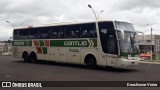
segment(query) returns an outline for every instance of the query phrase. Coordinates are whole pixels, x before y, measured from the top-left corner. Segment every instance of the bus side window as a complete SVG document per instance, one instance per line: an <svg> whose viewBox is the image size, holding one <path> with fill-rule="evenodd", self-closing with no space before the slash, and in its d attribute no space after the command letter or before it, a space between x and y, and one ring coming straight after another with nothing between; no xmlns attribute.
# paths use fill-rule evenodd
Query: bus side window
<svg viewBox="0 0 160 90"><path fill-rule="evenodd" d="M29 35L29 33L27 29L22 29L24 30L20 30L20 39L27 39Z"/></svg>
<svg viewBox="0 0 160 90"><path fill-rule="evenodd" d="M53 32L53 38L56 39L58 38L58 36L57 32Z"/></svg>
<svg viewBox="0 0 160 90"><path fill-rule="evenodd" d="M101 43L104 54L105 53L113 54L117 55L118 54L118 50L117 46L118 48L117 44L116 35L114 28L114 26L113 22L99 22L101 23L97 23L99 24L100 36Z"/></svg>
<svg viewBox="0 0 160 90"><path fill-rule="evenodd" d="M33 29L31 30L29 30L29 39L36 39L37 37L37 30Z"/></svg>
<svg viewBox="0 0 160 90"><path fill-rule="evenodd" d="M114 35L110 34L109 36L108 34L108 39L107 46L110 48L107 48L107 52L112 54L116 54L117 53L116 48L116 44Z"/></svg>
<svg viewBox="0 0 160 90"><path fill-rule="evenodd" d="M90 37L90 32L91 31L87 30L85 32L85 37L88 38Z"/></svg>
<svg viewBox="0 0 160 90"><path fill-rule="evenodd" d="M75 37L77 38L81 37L79 36L80 32L81 31L77 30L75 32Z"/></svg>
<svg viewBox="0 0 160 90"><path fill-rule="evenodd" d="M104 52L107 52L108 47L107 49L108 46L107 45L108 40L107 35L107 29L100 29L100 35L102 47Z"/></svg>
<svg viewBox="0 0 160 90"><path fill-rule="evenodd" d="M14 34L13 39L17 40L15 39L19 39L19 31L21 30L14 30L14 32L13 36Z"/></svg>
<svg viewBox="0 0 160 90"><path fill-rule="evenodd" d="M103 34L107 35L107 29L101 29L101 33L103 36Z"/></svg>
<svg viewBox="0 0 160 90"><path fill-rule="evenodd" d="M90 34L88 30L82 30L82 36L83 38L87 38L90 37Z"/></svg>
<svg viewBox="0 0 160 90"><path fill-rule="evenodd" d="M59 38L58 35L58 30L59 32L58 28L51 28L48 32L48 38L52 39L56 39Z"/></svg>
<svg viewBox="0 0 160 90"><path fill-rule="evenodd" d="M71 37L74 38L76 37L76 35L74 31L69 32L71 33Z"/></svg>
<svg viewBox="0 0 160 90"><path fill-rule="evenodd" d="M38 37L39 35L39 39L43 39L43 34L41 33L39 33Z"/></svg>
<svg viewBox="0 0 160 90"><path fill-rule="evenodd" d="M66 28L64 28L64 37L67 38L72 38L72 27L70 26L66 26Z"/></svg>
<svg viewBox="0 0 160 90"><path fill-rule="evenodd" d="M94 29L95 30L90 30L91 37L94 38L98 35L96 35L96 30Z"/></svg>
<svg viewBox="0 0 160 90"><path fill-rule="evenodd" d="M94 38L98 35L96 35L95 23L88 23L90 24L85 24L80 26L80 33L81 31L80 36L82 38Z"/></svg>
<svg viewBox="0 0 160 90"><path fill-rule="evenodd" d="M35 28L35 30L37 33L36 34L36 38L39 39L43 39L43 34L41 29L39 28Z"/></svg>
<svg viewBox="0 0 160 90"><path fill-rule="evenodd" d="M52 38L53 35L52 30L50 30L46 33L48 33L49 39L53 39Z"/></svg>
<svg viewBox="0 0 160 90"><path fill-rule="evenodd" d="M63 33L64 32L60 31L58 33L58 38L63 38Z"/></svg>
<svg viewBox="0 0 160 90"><path fill-rule="evenodd" d="M84 37L85 35L85 31L84 30L80 31L82 32L81 35L81 37Z"/></svg>

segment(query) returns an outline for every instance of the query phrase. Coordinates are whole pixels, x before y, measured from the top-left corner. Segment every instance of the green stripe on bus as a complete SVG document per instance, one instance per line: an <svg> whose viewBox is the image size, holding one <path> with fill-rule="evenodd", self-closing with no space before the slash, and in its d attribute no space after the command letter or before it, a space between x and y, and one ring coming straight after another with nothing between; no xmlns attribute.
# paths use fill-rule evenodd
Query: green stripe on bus
<svg viewBox="0 0 160 90"><path fill-rule="evenodd" d="M50 42L50 46L53 47L57 46L62 47L64 46L64 41L62 40L51 40Z"/></svg>
<svg viewBox="0 0 160 90"><path fill-rule="evenodd" d="M53 47L97 47L97 39L86 39L82 40L50 40L50 46ZM15 46L32 46L33 45L32 42L33 44L32 40L27 40L29 41L25 40L27 41L13 41L12 45ZM45 44L44 40L39 40L39 45L41 46L45 46Z"/></svg>
<svg viewBox="0 0 160 90"><path fill-rule="evenodd" d="M12 44L14 46L32 46L32 41L31 40L29 41L13 41Z"/></svg>
<svg viewBox="0 0 160 90"><path fill-rule="evenodd" d="M14 46L28 46L28 42L26 41L13 41L12 44Z"/></svg>
<svg viewBox="0 0 160 90"><path fill-rule="evenodd" d="M45 46L45 44L43 40L39 40L40 46Z"/></svg>
<svg viewBox="0 0 160 90"><path fill-rule="evenodd" d="M91 43L90 41L86 39L87 40L51 40L50 42L50 46L53 47L91 47L89 46L97 47L97 39L89 39L93 41Z"/></svg>
<svg viewBox="0 0 160 90"><path fill-rule="evenodd" d="M42 47L43 51L43 54L47 54L48 50L47 52L47 47Z"/></svg>
<svg viewBox="0 0 160 90"><path fill-rule="evenodd" d="M92 39L92 40L94 44L93 48L94 47L97 47L97 39Z"/></svg>
<svg viewBox="0 0 160 90"><path fill-rule="evenodd" d="M32 46L32 41L28 41L28 46Z"/></svg>

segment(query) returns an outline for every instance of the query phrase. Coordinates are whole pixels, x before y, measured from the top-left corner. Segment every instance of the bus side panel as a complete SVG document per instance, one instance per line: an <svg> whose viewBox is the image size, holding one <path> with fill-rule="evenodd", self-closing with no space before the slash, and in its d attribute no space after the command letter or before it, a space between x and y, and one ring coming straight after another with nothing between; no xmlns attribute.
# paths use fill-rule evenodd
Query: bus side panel
<svg viewBox="0 0 160 90"><path fill-rule="evenodd" d="M107 55L107 66L117 66L118 62L118 55L108 54Z"/></svg>
<svg viewBox="0 0 160 90"><path fill-rule="evenodd" d="M67 55L66 57L67 53L66 52L67 48L65 47L47 47L47 49L46 53L41 54L43 55L38 55L42 58L40 59L52 61L62 62L66 62L66 59Z"/></svg>
<svg viewBox="0 0 160 90"><path fill-rule="evenodd" d="M66 52L67 56L66 59L67 57L67 62L71 63L75 63L80 64L81 63L80 58L80 50L82 49L78 48L73 48L75 47L71 48L68 48L67 50L67 54Z"/></svg>
<svg viewBox="0 0 160 90"><path fill-rule="evenodd" d="M13 57L18 58L22 58L22 53L19 51L21 50L20 47L18 47L14 46L13 48L13 52L12 53Z"/></svg>
<svg viewBox="0 0 160 90"><path fill-rule="evenodd" d="M105 66L107 65L107 55L104 53L103 53L102 49L99 49L98 53L99 51L98 55L99 55L98 61L98 65Z"/></svg>
<svg viewBox="0 0 160 90"><path fill-rule="evenodd" d="M54 61L56 60L54 60L55 58L55 51L53 47L47 47L48 51L46 55L45 53L45 60Z"/></svg>
<svg viewBox="0 0 160 90"><path fill-rule="evenodd" d="M66 62L66 48L64 47L55 47L54 50L55 54L54 52L55 56L53 60L61 62Z"/></svg>
<svg viewBox="0 0 160 90"><path fill-rule="evenodd" d="M34 51L36 54L35 50L36 52L36 49L32 47L28 47L18 46L14 46L13 49L13 57L22 58L23 53L25 50L28 54L29 56L31 52Z"/></svg>

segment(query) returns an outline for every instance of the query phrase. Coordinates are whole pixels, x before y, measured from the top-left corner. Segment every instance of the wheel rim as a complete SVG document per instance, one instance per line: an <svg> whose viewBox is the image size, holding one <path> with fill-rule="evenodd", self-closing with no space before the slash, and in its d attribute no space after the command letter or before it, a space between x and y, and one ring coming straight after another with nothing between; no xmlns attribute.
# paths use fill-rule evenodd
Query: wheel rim
<svg viewBox="0 0 160 90"><path fill-rule="evenodd" d="M88 58L87 65L89 68L94 68L96 66L96 62L94 58Z"/></svg>
<svg viewBox="0 0 160 90"><path fill-rule="evenodd" d="M31 57L31 62L34 63L36 62L36 59L33 57Z"/></svg>
<svg viewBox="0 0 160 90"><path fill-rule="evenodd" d="M90 58L88 61L88 65L92 66L94 63L93 59Z"/></svg>
<svg viewBox="0 0 160 90"><path fill-rule="evenodd" d="M24 60L26 62L30 61L29 60L29 56L27 55L25 55Z"/></svg>

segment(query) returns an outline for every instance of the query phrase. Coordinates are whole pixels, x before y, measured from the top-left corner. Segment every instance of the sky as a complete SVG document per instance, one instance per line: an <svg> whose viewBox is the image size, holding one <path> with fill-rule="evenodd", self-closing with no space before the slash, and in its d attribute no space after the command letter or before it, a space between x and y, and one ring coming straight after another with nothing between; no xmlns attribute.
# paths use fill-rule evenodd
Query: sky
<svg viewBox="0 0 160 90"><path fill-rule="evenodd" d="M71 22L75 21L79 21L96 20L92 11L88 6L89 3L92 6L98 16L100 14L99 19L104 20L116 20L125 21L133 23L134 27L135 27L136 31L141 31L145 33L146 34L150 34L150 30L152 26L153 30L153 34L155 34L160 35L160 0L0 0L0 40L6 40L10 39L11 36L12 38L12 33L14 28L20 26L26 26L46 24L58 22L63 22L67 21ZM101 13L100 12L103 10L105 11ZM9 23L5 22L7 21L11 22Z"/></svg>

